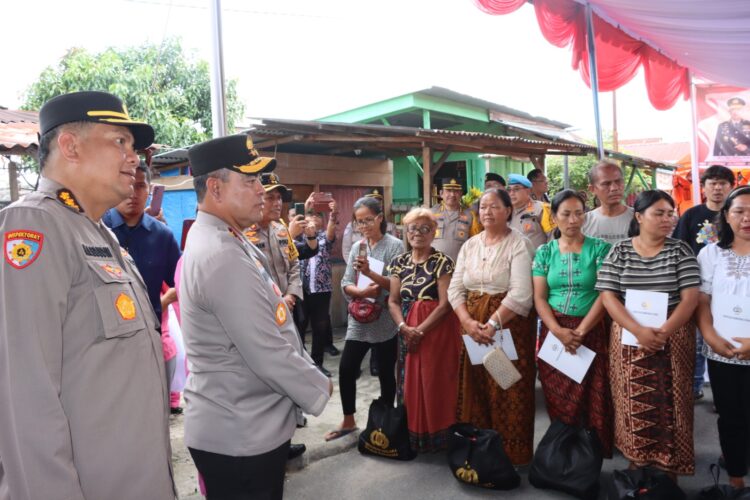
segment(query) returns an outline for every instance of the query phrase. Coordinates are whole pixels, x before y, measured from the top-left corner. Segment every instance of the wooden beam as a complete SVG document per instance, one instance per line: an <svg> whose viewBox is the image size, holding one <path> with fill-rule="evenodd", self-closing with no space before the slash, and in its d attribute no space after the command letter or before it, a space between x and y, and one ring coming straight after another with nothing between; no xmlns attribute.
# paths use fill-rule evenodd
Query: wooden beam
<svg viewBox="0 0 750 500"><path fill-rule="evenodd" d="M260 142L254 145L256 149L264 149L274 147L291 142L297 142L304 141L306 137L300 134L296 134L277 139L273 139Z"/></svg>
<svg viewBox="0 0 750 500"><path fill-rule="evenodd" d="M435 165L433 169L436 172L441 168L453 150L453 146L449 146L442 154Z"/></svg>
<svg viewBox="0 0 750 500"><path fill-rule="evenodd" d="M431 156L432 152L429 146L425 145L422 151L423 163L422 161L423 175L423 206L429 209L431 201L432 169L431 167L432 161Z"/></svg>
<svg viewBox="0 0 750 500"><path fill-rule="evenodd" d="M10 199L12 202L19 199L18 178L17 164L13 161L9 161L8 167L9 167L8 171L10 192Z"/></svg>

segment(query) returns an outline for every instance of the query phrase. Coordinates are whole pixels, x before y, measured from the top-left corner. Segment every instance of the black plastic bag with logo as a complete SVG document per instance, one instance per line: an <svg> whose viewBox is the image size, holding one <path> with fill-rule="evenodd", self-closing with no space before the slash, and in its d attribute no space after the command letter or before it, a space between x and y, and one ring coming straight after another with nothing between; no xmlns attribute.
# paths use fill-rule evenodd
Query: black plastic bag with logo
<svg viewBox="0 0 750 500"><path fill-rule="evenodd" d="M520 478L504 450L502 437L494 430L480 429L468 423L458 423L451 426L450 431L448 453L448 463L454 477L460 482L471 485L490 489L503 490L508 490L516 488L520 485Z"/></svg>
<svg viewBox="0 0 750 500"><path fill-rule="evenodd" d="M569 425L558 420L554 420L540 442L535 452L529 473L529 482L537 488L558 490L584 500L596 499L599 489L599 481L603 460L601 445L595 432L591 430Z"/></svg>
<svg viewBox="0 0 750 500"><path fill-rule="evenodd" d="M714 480L714 485L706 488L702 489L697 500L750 500L750 487L746 487L741 489L736 489L729 485L719 485L720 469L717 464L711 464L710 469L711 474Z"/></svg>
<svg viewBox="0 0 750 500"><path fill-rule="evenodd" d="M608 500L686 500L686 495L679 487L665 472L649 468L630 470L614 470L608 489Z"/></svg>
<svg viewBox="0 0 750 500"><path fill-rule="evenodd" d="M370 404L367 426L365 430L360 433L358 441L358 450L363 454L378 456L398 460L413 460L417 455L416 451L411 448L408 430L406 408L402 405L395 407L387 404L380 399L376 399Z"/></svg>

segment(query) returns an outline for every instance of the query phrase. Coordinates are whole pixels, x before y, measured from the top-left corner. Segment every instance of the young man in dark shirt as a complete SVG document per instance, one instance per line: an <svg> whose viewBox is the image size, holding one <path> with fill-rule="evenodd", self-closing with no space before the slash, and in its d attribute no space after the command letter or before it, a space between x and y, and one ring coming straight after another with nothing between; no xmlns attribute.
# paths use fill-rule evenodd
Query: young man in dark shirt
<svg viewBox="0 0 750 500"><path fill-rule="evenodd" d="M704 171L700 180L706 199L705 203L693 206L681 216L673 233L673 237L684 241L689 244L696 256L706 244L718 242L718 233L716 225L716 218L727 197L734 186L735 180L734 173L727 167L720 165L713 165ZM705 358L702 353L703 339L701 333L696 334L696 358L693 389L694 398L697 400L703 397L702 387L704 382Z"/></svg>

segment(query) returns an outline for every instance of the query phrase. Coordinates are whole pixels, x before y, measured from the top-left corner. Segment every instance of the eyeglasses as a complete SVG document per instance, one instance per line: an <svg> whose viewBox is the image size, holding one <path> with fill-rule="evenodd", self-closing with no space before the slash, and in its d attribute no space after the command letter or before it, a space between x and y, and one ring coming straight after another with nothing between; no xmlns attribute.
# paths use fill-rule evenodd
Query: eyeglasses
<svg viewBox="0 0 750 500"><path fill-rule="evenodd" d="M361 220L356 220L355 219L354 224L359 227L366 227L371 226L375 224L377 218L373 218L371 217Z"/></svg>
<svg viewBox="0 0 750 500"><path fill-rule="evenodd" d="M413 224L406 227L406 231L410 234L421 233L419 234L425 235L433 231L433 227L429 225L420 225L418 226Z"/></svg>
<svg viewBox="0 0 750 500"><path fill-rule="evenodd" d="M531 182L535 183L546 183L549 181L546 179L538 179Z"/></svg>

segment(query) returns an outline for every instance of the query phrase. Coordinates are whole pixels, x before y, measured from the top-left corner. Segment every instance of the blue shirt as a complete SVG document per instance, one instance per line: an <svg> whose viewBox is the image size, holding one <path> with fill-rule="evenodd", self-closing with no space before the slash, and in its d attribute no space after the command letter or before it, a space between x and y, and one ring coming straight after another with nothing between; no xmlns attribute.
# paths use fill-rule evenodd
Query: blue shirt
<svg viewBox="0 0 750 500"><path fill-rule="evenodd" d="M162 282L166 282L168 286L173 287L174 283L175 268L181 254L178 244L171 230L167 226L145 212L140 222L132 228L127 225L118 211L113 208L104 214L102 220L115 234L121 246L129 252L133 259L147 286L149 299L160 322L162 310L160 299Z"/></svg>

